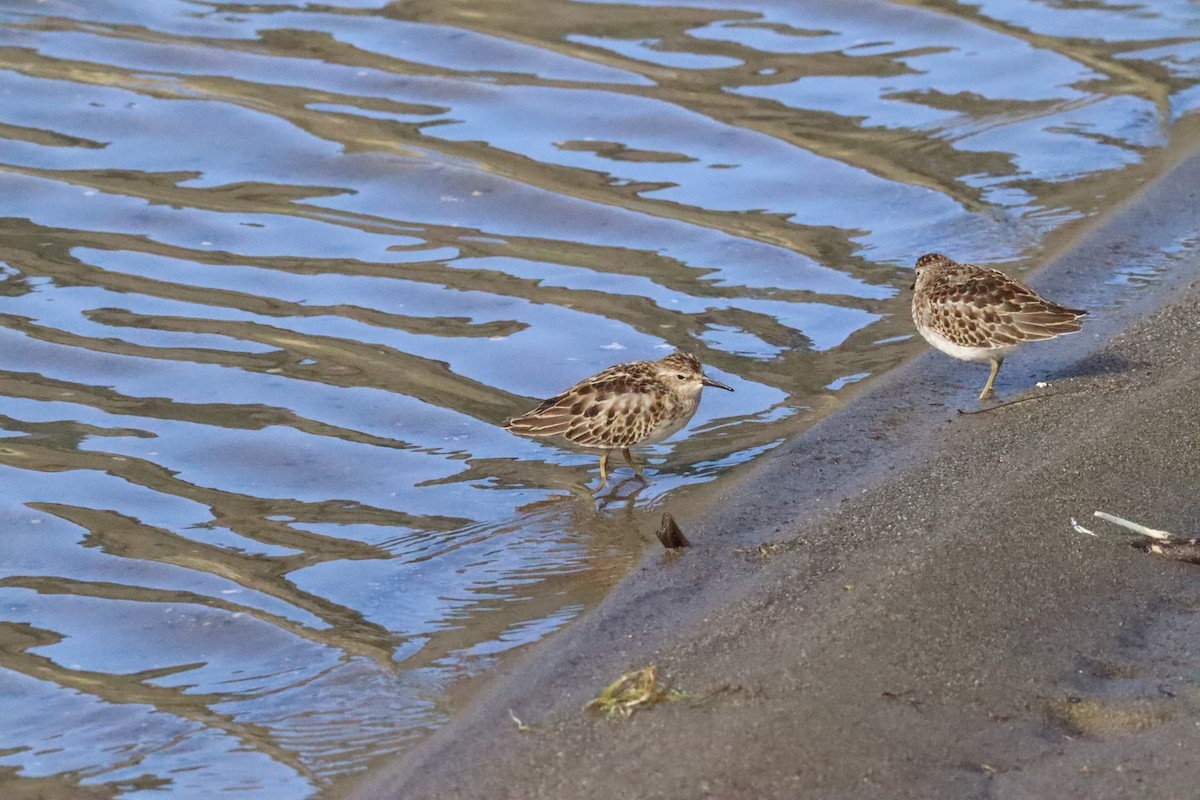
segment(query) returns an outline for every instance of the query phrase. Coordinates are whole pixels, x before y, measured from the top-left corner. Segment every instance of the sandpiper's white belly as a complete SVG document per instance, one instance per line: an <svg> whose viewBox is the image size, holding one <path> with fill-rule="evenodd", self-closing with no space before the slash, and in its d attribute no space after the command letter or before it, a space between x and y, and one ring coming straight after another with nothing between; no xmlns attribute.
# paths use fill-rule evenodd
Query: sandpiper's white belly
<svg viewBox="0 0 1200 800"><path fill-rule="evenodd" d="M1006 345L994 347L985 347L967 346L954 343L932 328L918 324L917 328L922 337L938 350L960 360L980 362L987 362L993 359L1003 359L1016 349L1016 345Z"/></svg>
<svg viewBox="0 0 1200 800"><path fill-rule="evenodd" d="M674 413L666 416L659 426L649 432L647 436L638 442L638 446L658 443L668 438L686 426L697 410L698 406L698 403L686 403Z"/></svg>

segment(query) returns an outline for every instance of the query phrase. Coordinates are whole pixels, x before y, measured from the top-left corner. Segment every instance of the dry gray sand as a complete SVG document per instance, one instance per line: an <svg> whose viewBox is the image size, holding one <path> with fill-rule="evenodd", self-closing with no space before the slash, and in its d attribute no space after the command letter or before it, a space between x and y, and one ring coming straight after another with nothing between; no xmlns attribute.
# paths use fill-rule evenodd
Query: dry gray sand
<svg viewBox="0 0 1200 800"><path fill-rule="evenodd" d="M1179 534L1200 536L1200 244L1200 156L1184 161L1121 213L1094 229L1032 282L1056 300L1096 309L1082 334L1027 348L1007 362L998 382L1000 400L1022 401L969 416L985 371L931 352L869 386L854 402L766 458L740 488L703 510L671 509L694 545L678 556L655 553L600 607L516 662L471 709L416 750L362 783L358 798L556 798L1005 798L1200 798L1200 567L1144 554L1091 512L1099 509ZM581 709L619 673L653 664L686 696L614 720ZM1183 254L1169 271L1119 305L1109 279L1114 266L1171 248ZM1071 517L1105 536L1094 538L1071 530ZM534 730L519 733L509 708Z"/></svg>

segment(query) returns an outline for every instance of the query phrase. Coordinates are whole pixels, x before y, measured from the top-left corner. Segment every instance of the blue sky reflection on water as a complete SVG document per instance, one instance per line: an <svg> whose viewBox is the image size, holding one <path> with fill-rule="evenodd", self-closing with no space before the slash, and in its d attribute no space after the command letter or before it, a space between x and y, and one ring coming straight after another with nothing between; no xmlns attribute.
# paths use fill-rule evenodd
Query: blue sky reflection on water
<svg viewBox="0 0 1200 800"><path fill-rule="evenodd" d="M929 249L1017 269L1035 261L1053 235L1112 208L1152 174L1200 105L1200 15L1193 2L1056 4L1002 0L951 7L881 2L570 2L558 0L422 3L12 2L0 11L0 626L0 796L298 798L341 795L366 768L400 752L449 718L510 651L547 636L591 607L636 563L662 511L684 506L839 403L839 393L911 353L906 294L912 260ZM509 436L498 422L611 363L664 355L679 346L737 392L710 392L686 432L647 451L653 483L589 499L578 488L595 477L595 457ZM1115 266L1116 283L1154 280L1156 264Z"/></svg>

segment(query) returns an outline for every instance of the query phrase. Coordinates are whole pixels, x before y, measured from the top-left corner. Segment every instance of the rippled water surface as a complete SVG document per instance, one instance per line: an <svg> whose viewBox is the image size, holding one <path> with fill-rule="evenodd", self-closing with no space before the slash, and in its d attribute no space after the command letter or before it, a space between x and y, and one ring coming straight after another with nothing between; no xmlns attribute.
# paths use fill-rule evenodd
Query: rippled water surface
<svg viewBox="0 0 1200 800"><path fill-rule="evenodd" d="M1055 232L1112 207L1155 170L1200 102L1200 6L1187 0L910 2L453 0L218 3L192 0L4 0L0 12L0 797L280 799L336 794L373 762L399 752L454 713L455 697L511 650L553 631L593 604L637 559L659 514L796 432L837 402L837 392L910 353L906 290L913 259L929 249L1020 268ZM687 432L650 450L652 484L626 483L593 501L577 487L595 478L595 458L508 435L498 422L612 362L659 357L677 346L692 351L737 393L709 392Z"/></svg>

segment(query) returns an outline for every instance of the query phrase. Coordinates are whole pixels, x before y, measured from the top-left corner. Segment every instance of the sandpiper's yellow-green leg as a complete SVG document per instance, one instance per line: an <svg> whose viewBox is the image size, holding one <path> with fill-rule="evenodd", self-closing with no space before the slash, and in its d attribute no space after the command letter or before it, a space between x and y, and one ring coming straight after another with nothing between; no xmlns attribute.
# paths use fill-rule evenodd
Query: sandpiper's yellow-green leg
<svg viewBox="0 0 1200 800"><path fill-rule="evenodd" d="M600 457L600 482L597 487L597 491L605 486L607 479L607 461L610 454L610 451L605 451Z"/></svg>
<svg viewBox="0 0 1200 800"><path fill-rule="evenodd" d="M994 358L990 360L991 366L991 371L988 379L978 399L982 401L994 394L994 381L1003 362L1004 358Z"/></svg>
<svg viewBox="0 0 1200 800"><path fill-rule="evenodd" d="M633 468L639 479L641 479L643 483L649 483L638 464L636 464L632 456L629 448L623 448L621 452L629 466Z"/></svg>

